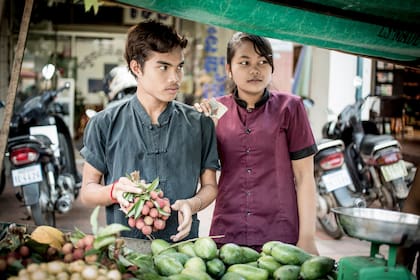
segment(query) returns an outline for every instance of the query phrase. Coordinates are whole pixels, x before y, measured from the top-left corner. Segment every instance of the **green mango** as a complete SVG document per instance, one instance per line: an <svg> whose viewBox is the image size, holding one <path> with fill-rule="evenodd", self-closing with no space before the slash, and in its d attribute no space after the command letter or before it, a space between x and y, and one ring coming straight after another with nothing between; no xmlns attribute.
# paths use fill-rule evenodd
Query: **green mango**
<svg viewBox="0 0 420 280"><path fill-rule="evenodd" d="M213 280L213 278L208 274L204 271L195 270L187 269L183 269L181 273L181 274L188 275L194 277L194 279L199 280Z"/></svg>
<svg viewBox="0 0 420 280"><path fill-rule="evenodd" d="M227 265L230 265L242 263L243 258L242 257L242 247L234 243L225 243L220 249L219 256L222 261Z"/></svg>
<svg viewBox="0 0 420 280"><path fill-rule="evenodd" d="M198 257L192 257L184 264L184 268L186 269L195 270L206 272L207 267L205 262L202 258Z"/></svg>
<svg viewBox="0 0 420 280"><path fill-rule="evenodd" d="M273 246L279 244L284 244L283 242L279 241L269 241L265 243L264 242L262 249L262 253L269 255L271 255L271 251Z"/></svg>
<svg viewBox="0 0 420 280"><path fill-rule="evenodd" d="M286 244L284 243L282 244L275 244L271 249L271 255L280 263L286 265L302 265L303 263L304 262L312 257L313 256L298 247L290 244Z"/></svg>
<svg viewBox="0 0 420 280"><path fill-rule="evenodd" d="M257 261L260 256L261 256L259 252L249 247L243 246L241 246L242 252L242 263L247 263Z"/></svg>
<svg viewBox="0 0 420 280"><path fill-rule="evenodd" d="M157 255L161 253L176 252L176 249L172 247L171 248L171 244L165 240L161 239L153 239L151 243L151 250L153 255Z"/></svg>
<svg viewBox="0 0 420 280"><path fill-rule="evenodd" d="M177 247L179 252L186 254L192 257L197 256L194 250L194 243L191 241L184 243L180 243Z"/></svg>
<svg viewBox="0 0 420 280"><path fill-rule="evenodd" d="M194 243L194 251L197 256L205 260L209 260L214 258L217 257L217 253L218 251L217 246L215 242L212 238L208 237L199 237Z"/></svg>
<svg viewBox="0 0 420 280"><path fill-rule="evenodd" d="M235 272L226 272L222 277L220 280L246 280L246 278L239 274Z"/></svg>
<svg viewBox="0 0 420 280"><path fill-rule="evenodd" d="M308 280L314 280L322 277L326 277L333 269L335 264L335 260L331 258L324 256L315 256L310 259L304 262L301 267L300 275L303 279Z"/></svg>
<svg viewBox="0 0 420 280"><path fill-rule="evenodd" d="M225 273L226 269L226 267L222 260L218 258L215 258L206 262L207 273L216 278L217 279L219 279Z"/></svg>
<svg viewBox="0 0 420 280"><path fill-rule="evenodd" d="M261 256L257 261L258 267L259 267L268 271L270 275L273 275L274 271L278 269L281 265L281 264L276 261L273 256L268 255L264 255L266 256Z"/></svg>
<svg viewBox="0 0 420 280"><path fill-rule="evenodd" d="M183 265L180 261L173 257L163 254L154 259L155 265L160 275L164 276L168 276L176 274L180 274L183 269L184 269Z"/></svg>
<svg viewBox="0 0 420 280"><path fill-rule="evenodd" d="M228 267L227 271L229 272L233 272L237 273L241 275L247 280L267 280L269 276L269 272L264 269L263 269L246 264L235 264Z"/></svg>
<svg viewBox="0 0 420 280"><path fill-rule="evenodd" d="M300 266L296 265L285 265L278 268L278 269L274 271L273 276L274 280L299 280Z"/></svg>

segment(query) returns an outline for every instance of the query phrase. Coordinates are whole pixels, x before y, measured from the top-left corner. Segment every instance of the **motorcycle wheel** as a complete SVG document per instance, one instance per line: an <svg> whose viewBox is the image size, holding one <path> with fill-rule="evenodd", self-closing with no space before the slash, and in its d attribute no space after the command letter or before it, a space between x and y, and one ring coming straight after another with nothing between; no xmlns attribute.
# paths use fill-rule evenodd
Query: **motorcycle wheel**
<svg viewBox="0 0 420 280"><path fill-rule="evenodd" d="M387 185L383 186L382 185L380 197L378 198L380 205L380 207L384 209L393 210L394 208L394 199L390 190Z"/></svg>
<svg viewBox="0 0 420 280"><path fill-rule="evenodd" d="M55 215L54 211L44 210L44 212L39 203L30 206L30 209L32 218L36 226L43 225L48 225L50 226L55 227L56 223Z"/></svg>
<svg viewBox="0 0 420 280"><path fill-rule="evenodd" d="M62 174L66 173L67 174L73 174L73 169L76 169L75 164L72 160L73 158L71 154L71 150L69 150L74 148L68 143L68 142L66 137L61 133L58 134L58 135L60 146L60 154L62 158L62 162L61 163L63 167L62 171L61 172ZM75 200L77 198L79 193L79 189L75 185L74 188L74 196ZM77 183L78 178L74 178L74 179Z"/></svg>
<svg viewBox="0 0 420 280"><path fill-rule="evenodd" d="M329 212L325 215L321 217L317 217L319 222L326 233L331 237L335 239L341 239L344 235L342 230L337 220L337 218L336 214L331 211L327 211ZM328 198L327 196L323 196L324 199L330 200L329 205L334 205L334 208L337 204L333 196L328 195Z"/></svg>

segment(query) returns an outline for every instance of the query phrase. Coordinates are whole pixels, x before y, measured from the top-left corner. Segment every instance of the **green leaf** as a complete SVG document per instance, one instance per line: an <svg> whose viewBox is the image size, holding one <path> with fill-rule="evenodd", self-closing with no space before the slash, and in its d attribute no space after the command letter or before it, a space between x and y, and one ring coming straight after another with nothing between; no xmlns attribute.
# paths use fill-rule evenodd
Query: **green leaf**
<svg viewBox="0 0 420 280"><path fill-rule="evenodd" d="M128 231L131 229L123 225L115 223L113 223L98 231L97 238L102 238L110 235L114 235L119 233L122 231Z"/></svg>
<svg viewBox="0 0 420 280"><path fill-rule="evenodd" d="M159 184L159 177L157 177L147 188L147 192L149 192L155 189L156 189L156 188Z"/></svg>
<svg viewBox="0 0 420 280"><path fill-rule="evenodd" d="M96 235L98 230L98 218L100 207L101 206L97 206L92 213L90 217L90 222L92 227L92 231L93 235Z"/></svg>
<svg viewBox="0 0 420 280"><path fill-rule="evenodd" d="M139 200L136 206L136 210L134 216L135 219L137 219L141 214L145 201L142 199L140 200Z"/></svg>
<svg viewBox="0 0 420 280"><path fill-rule="evenodd" d="M78 243L76 242L87 235L86 234L76 227L75 226L75 231L71 234L70 239L73 244L74 244Z"/></svg>
<svg viewBox="0 0 420 280"><path fill-rule="evenodd" d="M108 246L112 244L116 241L116 237L114 236L110 236L108 235L103 237L97 238L95 238L93 246L94 249L100 249Z"/></svg>

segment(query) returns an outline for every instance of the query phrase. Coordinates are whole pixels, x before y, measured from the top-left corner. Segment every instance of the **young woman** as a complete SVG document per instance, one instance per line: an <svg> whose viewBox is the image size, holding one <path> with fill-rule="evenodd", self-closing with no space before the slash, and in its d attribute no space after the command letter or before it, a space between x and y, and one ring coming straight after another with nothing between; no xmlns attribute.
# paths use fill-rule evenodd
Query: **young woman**
<svg viewBox="0 0 420 280"><path fill-rule="evenodd" d="M221 244L232 242L253 247L258 250L266 241L275 240L294 244L313 254L318 254L314 239L316 220L316 192L313 174L313 156L317 150L315 142L303 104L300 98L291 94L274 92L268 89L274 68L273 63L272 49L269 41L263 37L242 33L235 33L228 44L226 70L234 85L231 94L216 99L227 107L227 111L219 120L215 120L219 155L221 163L221 173L213 218L209 235L224 235L224 238L215 240ZM195 104L196 109L208 115L212 113L210 104L207 100L200 104Z"/></svg>

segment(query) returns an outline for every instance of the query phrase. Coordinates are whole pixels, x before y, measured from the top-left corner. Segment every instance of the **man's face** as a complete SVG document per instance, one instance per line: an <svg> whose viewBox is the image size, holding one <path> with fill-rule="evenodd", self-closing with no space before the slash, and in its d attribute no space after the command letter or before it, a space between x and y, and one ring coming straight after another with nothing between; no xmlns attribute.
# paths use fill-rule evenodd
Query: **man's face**
<svg viewBox="0 0 420 280"><path fill-rule="evenodd" d="M168 102L174 100L179 90L183 75L184 56L182 48L178 47L167 53L151 52L147 60L144 64L144 67L137 72L138 90L139 94L145 94L161 102Z"/></svg>

